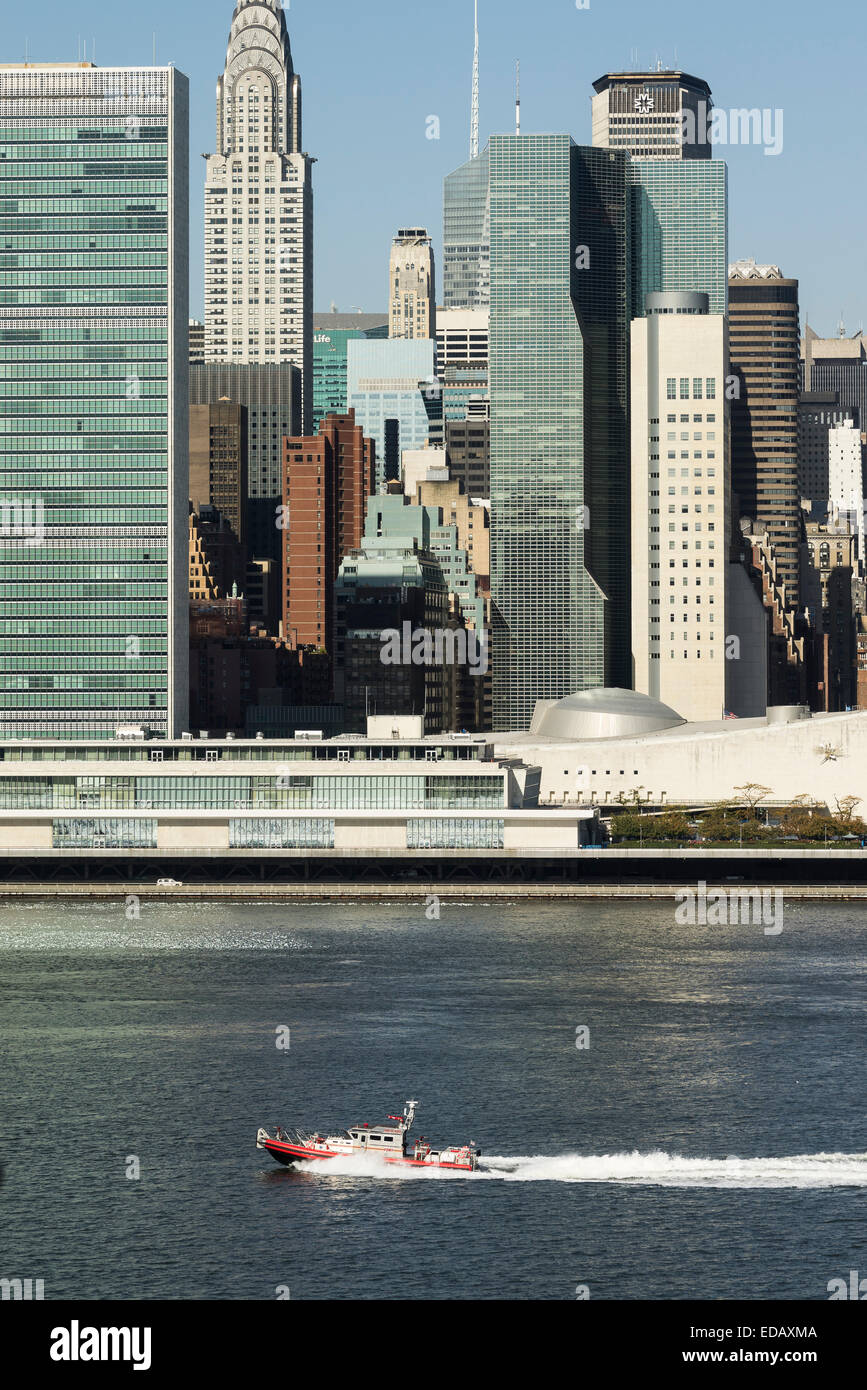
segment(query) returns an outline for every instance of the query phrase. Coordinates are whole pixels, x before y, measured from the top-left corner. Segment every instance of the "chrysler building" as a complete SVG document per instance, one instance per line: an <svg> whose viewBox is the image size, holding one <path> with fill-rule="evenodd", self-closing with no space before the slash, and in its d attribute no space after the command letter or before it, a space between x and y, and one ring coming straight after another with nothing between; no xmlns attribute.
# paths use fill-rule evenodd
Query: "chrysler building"
<svg viewBox="0 0 867 1390"><path fill-rule="evenodd" d="M302 373L303 433L312 428L312 166L315 161L302 152L301 82L294 70L284 11L279 0L238 0L233 15L224 73L217 81L217 153L208 156L205 198L205 358L210 363L294 364Z"/></svg>

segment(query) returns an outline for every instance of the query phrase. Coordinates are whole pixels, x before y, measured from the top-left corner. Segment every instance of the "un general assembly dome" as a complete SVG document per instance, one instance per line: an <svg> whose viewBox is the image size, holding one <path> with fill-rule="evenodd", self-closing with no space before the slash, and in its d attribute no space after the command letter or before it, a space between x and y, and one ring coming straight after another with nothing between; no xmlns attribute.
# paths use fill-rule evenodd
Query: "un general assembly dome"
<svg viewBox="0 0 867 1390"><path fill-rule="evenodd" d="M683 725L686 721L668 706L646 695L633 691L613 688L588 690L556 700L537 700L530 733L558 739L583 740L641 736Z"/></svg>

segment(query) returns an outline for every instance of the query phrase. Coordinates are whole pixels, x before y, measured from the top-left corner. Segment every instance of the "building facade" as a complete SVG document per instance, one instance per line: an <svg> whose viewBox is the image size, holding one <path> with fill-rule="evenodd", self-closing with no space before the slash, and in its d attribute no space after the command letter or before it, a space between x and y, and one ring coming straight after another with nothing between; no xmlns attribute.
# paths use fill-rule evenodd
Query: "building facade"
<svg viewBox="0 0 867 1390"><path fill-rule="evenodd" d="M233 15L224 71L217 83L217 153L208 156L205 196L205 355L207 363L293 364L301 377L301 429L311 429L313 405L312 334L313 310L313 220L312 159L303 152L301 84L293 63L284 9L280 0L238 0Z"/></svg>
<svg viewBox="0 0 867 1390"><path fill-rule="evenodd" d="M491 577L495 729L528 725L536 700L608 683L626 686L630 683L630 549L628 440L629 227L625 154L574 146L567 135L495 136L490 142L491 208L490 431Z"/></svg>
<svg viewBox="0 0 867 1390"><path fill-rule="evenodd" d="M206 505L217 509L242 546L246 541L248 485L247 466L248 426L246 406L230 401L221 401L211 404L190 406L190 453L189 492L191 505L197 513Z"/></svg>
<svg viewBox="0 0 867 1390"><path fill-rule="evenodd" d="M27 861L114 860L128 871L134 863L152 880L163 865L186 876L183 864L204 860L213 875L231 874L233 863L354 858L434 861L447 849L484 861L495 855L576 853L591 837L594 819L590 811L538 813L536 771L515 761L494 762L489 738L457 735L435 738L400 734L389 718L376 736L312 741L301 737L270 743L252 739L216 738L211 731L179 741L110 746L29 745L0 753L0 861L4 870Z"/></svg>
<svg viewBox="0 0 867 1390"><path fill-rule="evenodd" d="M461 481L467 494L473 498L486 499L490 498L490 424L487 419L472 416L464 420L447 421L445 425L446 452L451 477Z"/></svg>
<svg viewBox="0 0 867 1390"><path fill-rule="evenodd" d="M313 352L314 389L313 396L313 432L317 433L322 422L329 414L344 414L347 408L348 388L348 342L353 339L365 338L365 334L359 330L332 330L328 332L314 331Z"/></svg>
<svg viewBox="0 0 867 1390"><path fill-rule="evenodd" d="M443 269L443 304L446 309L476 310L490 308L490 152L487 148L446 178L444 182Z"/></svg>
<svg viewBox="0 0 867 1390"><path fill-rule="evenodd" d="M830 433L833 427L845 424L847 420L857 423L857 413L850 408L840 405L838 391L804 391L799 395L798 412L798 467L800 498L815 502L824 503L830 495Z"/></svg>
<svg viewBox="0 0 867 1390"><path fill-rule="evenodd" d="M301 409L301 380L299 370L290 364L279 365L207 363L190 368L190 398L192 406L214 406L227 401L244 408L246 421L247 488L245 528L248 550L252 558L281 561L282 543L278 521L282 504L282 439L300 433Z"/></svg>
<svg viewBox="0 0 867 1390"><path fill-rule="evenodd" d="M712 159L712 147L707 137L708 121L712 107L711 90L705 81L678 70L666 70L658 67L655 71L608 73L593 83L592 116L592 145L599 147L624 150L634 157L662 160L698 161Z"/></svg>
<svg viewBox="0 0 867 1390"><path fill-rule="evenodd" d="M0 389L4 442L0 464L0 738L109 737L119 724L137 724L165 737L181 730L187 718L188 308L188 82L175 68L99 68L85 64L0 65L0 139L6 200L0 209L0 233L7 248L0 320Z"/></svg>
<svg viewBox="0 0 867 1390"><path fill-rule="evenodd" d="M386 341L351 340L348 344L348 404L365 436L373 440L376 448L377 486L400 477L400 459L403 451L439 444L442 434L442 389L435 372L435 342L431 339L411 341L390 339Z"/></svg>
<svg viewBox="0 0 867 1390"><path fill-rule="evenodd" d="M853 600L853 581L858 573L859 535L850 521L831 520L827 523L807 521L805 526L804 581L805 601L810 608L817 647L816 708L825 711L843 711L857 706L856 615Z"/></svg>
<svg viewBox="0 0 867 1390"><path fill-rule="evenodd" d="M802 388L807 391L834 392L841 407L848 408L859 423L863 434L867 423L867 336L860 332L850 337L821 338L807 323L801 345Z"/></svg>
<svg viewBox="0 0 867 1390"><path fill-rule="evenodd" d="M851 418L830 427L828 445L828 511L835 520L848 522L858 538L858 559L863 570L865 558L864 533L865 486L863 455L860 430Z"/></svg>
<svg viewBox="0 0 867 1390"><path fill-rule="evenodd" d="M738 382L732 405L732 478L742 517L751 519L757 529L767 531L777 556L779 575L785 587L787 603L796 610L800 604L800 556L801 524L798 467L799 339L798 281L784 278L778 267L747 260L732 265L729 276L729 310L731 369Z"/></svg>
<svg viewBox="0 0 867 1390"><path fill-rule="evenodd" d="M739 564L731 575L748 604L746 632L734 618L729 579L732 544L730 494L729 407L724 388L728 364L728 335L725 317L709 314L706 294L648 295L645 318L632 322L631 359L633 639L634 689L677 709L690 721L759 716L766 708L763 611Z"/></svg>
<svg viewBox="0 0 867 1390"><path fill-rule="evenodd" d="M446 629L448 614L448 590L438 561L412 539L393 536L365 536L359 549L343 558L336 586L337 630L335 678L335 699L344 709L345 732L363 733L369 715L413 715L422 719L424 731L432 734L451 727L448 672L443 668L409 660L386 664L384 660L384 632L432 633Z"/></svg>
<svg viewBox="0 0 867 1390"><path fill-rule="evenodd" d="M245 585L246 559L245 553L230 525L219 512L206 505L197 512L191 508L189 518L189 594L191 604L215 602L236 598L243 593Z"/></svg>
<svg viewBox="0 0 867 1390"><path fill-rule="evenodd" d="M360 545L364 529L367 500L375 486L375 448L356 423L353 413L325 417L316 436L284 439L284 500L287 523L283 531L283 634L292 647L312 646L334 654L334 586L342 557Z"/></svg>
<svg viewBox="0 0 867 1390"><path fill-rule="evenodd" d="M642 317L647 293L699 291L708 295L710 314L721 315L728 313L727 166L723 160L631 158L628 167L632 232L632 316Z"/></svg>
<svg viewBox="0 0 867 1390"><path fill-rule="evenodd" d="M205 359L205 332L203 322L190 318L189 323L189 359L191 365L203 363Z"/></svg>
<svg viewBox="0 0 867 1390"><path fill-rule="evenodd" d="M390 259L389 337L393 339L427 339L435 337L436 315L436 287L434 253L431 239L425 228L408 228L399 230L392 244Z"/></svg>

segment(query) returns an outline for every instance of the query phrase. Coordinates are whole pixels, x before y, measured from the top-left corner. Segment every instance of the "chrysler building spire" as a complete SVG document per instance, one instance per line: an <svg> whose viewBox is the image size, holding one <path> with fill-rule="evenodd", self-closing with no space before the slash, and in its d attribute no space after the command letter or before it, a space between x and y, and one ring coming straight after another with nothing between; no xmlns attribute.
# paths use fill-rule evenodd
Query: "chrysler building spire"
<svg viewBox="0 0 867 1390"><path fill-rule="evenodd" d="M208 156L205 198L205 352L206 362L296 366L301 374L302 414L295 431L303 435L312 427L312 299L313 225L312 166L315 161L302 150L301 83L294 67L285 14L278 0L238 0L232 18L224 72L217 80L217 153ZM278 461L273 460L272 476L251 479L251 487L259 496L277 496L281 489Z"/></svg>
<svg viewBox="0 0 867 1390"><path fill-rule="evenodd" d="M302 148L301 101L301 82L294 69L285 15L279 0L239 0L233 15L224 73L217 81L217 147L220 153L227 154L239 150L246 134L238 107L238 99L243 93L245 75L254 71L267 79L271 89L268 129L261 132L266 148L281 154L300 153Z"/></svg>

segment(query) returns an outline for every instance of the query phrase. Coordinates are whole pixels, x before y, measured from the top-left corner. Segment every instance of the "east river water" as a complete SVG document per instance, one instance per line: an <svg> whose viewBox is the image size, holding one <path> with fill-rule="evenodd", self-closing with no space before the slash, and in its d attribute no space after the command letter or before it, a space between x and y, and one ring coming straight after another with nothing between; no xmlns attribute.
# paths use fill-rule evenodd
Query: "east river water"
<svg viewBox="0 0 867 1390"><path fill-rule="evenodd" d="M783 933L769 937L760 926L679 926L672 903L443 904L437 921L420 905L142 904L140 920L127 920L121 904L0 907L0 1163L0 1277L44 1279L45 1299L573 1299L581 1286L598 1299L828 1299L828 1281L867 1271L867 905L787 903ZM284 1171L254 1147L259 1124L323 1129L383 1120L411 1097L420 1101L417 1128L437 1146L476 1140L483 1170L472 1177L372 1167Z"/></svg>

